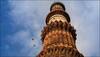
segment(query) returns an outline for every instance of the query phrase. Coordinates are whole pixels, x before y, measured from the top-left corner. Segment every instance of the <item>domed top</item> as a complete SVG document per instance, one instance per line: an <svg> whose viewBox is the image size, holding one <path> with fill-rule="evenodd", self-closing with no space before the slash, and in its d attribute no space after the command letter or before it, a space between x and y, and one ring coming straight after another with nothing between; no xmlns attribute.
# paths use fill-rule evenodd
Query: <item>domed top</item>
<svg viewBox="0 0 100 57"><path fill-rule="evenodd" d="M65 6L60 2L56 2L52 4L50 8L50 11L57 10L64 10L65 12Z"/></svg>

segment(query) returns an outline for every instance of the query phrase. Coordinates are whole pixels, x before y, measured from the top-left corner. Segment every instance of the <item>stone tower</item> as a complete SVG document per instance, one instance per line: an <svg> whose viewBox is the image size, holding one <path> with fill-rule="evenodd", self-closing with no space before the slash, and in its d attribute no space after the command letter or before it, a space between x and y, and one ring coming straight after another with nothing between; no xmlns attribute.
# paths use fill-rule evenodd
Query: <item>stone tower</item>
<svg viewBox="0 0 100 57"><path fill-rule="evenodd" d="M52 4L50 9L50 13L47 15L46 20L46 25L43 30L42 33L41 37L42 35L43 49L37 57L85 57L80 53L79 52L76 47L76 31L72 25L70 23L70 19L69 15L65 12L65 7L62 3L58 2L56 2Z"/></svg>

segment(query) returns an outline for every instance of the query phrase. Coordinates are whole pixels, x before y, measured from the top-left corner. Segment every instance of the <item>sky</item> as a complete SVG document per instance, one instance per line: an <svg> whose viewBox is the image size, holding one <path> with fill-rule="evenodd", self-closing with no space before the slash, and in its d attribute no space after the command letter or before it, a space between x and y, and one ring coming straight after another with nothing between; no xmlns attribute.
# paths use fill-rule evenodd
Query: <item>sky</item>
<svg viewBox="0 0 100 57"><path fill-rule="evenodd" d="M16 56L21 57L19 56L24 56L28 57L28 56L32 57L36 57L36 56L43 48L41 38L41 31L46 24L45 25L45 20L47 15L50 11L50 8L51 4L57 1L61 2L65 5L66 9L66 11L70 16L71 20L71 24L75 27L77 35L76 45L79 52L83 54L86 57L99 57L100 55L100 50L99 41L100 43L99 34L99 13L100 11L99 6L100 1L90 1L88 0L82 1L76 0L78 1L62 0L51 0L53 1L47 0L48 1L44 0L43 1L37 0L38 1L34 0L0 0L0 57L11 56ZM35 40L32 40L33 39Z"/></svg>

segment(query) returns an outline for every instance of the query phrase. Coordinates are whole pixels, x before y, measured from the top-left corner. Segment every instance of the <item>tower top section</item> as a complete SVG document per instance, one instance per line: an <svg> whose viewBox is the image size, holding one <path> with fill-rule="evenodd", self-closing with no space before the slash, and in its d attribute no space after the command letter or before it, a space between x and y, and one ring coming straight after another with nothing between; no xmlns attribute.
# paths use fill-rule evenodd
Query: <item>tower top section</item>
<svg viewBox="0 0 100 57"><path fill-rule="evenodd" d="M48 24L52 21L51 20L53 21L56 20L54 21L59 20L67 20L65 21L69 23L70 22L70 18L68 13L66 12L65 11L65 7L63 3L59 2L56 2L52 4L50 8L50 13L47 15L46 20L46 24ZM49 23L49 21L50 21L50 22Z"/></svg>
<svg viewBox="0 0 100 57"><path fill-rule="evenodd" d="M65 5L64 7L63 3L59 2L56 2L52 4L50 8L50 11L61 10L65 11Z"/></svg>

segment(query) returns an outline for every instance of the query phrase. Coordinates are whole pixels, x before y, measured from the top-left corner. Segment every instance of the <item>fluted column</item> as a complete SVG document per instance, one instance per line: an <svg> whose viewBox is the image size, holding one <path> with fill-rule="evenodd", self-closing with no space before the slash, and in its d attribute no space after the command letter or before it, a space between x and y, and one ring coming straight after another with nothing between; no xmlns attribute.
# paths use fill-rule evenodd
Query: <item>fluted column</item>
<svg viewBox="0 0 100 57"><path fill-rule="evenodd" d="M43 50L41 51L37 57L85 57L80 53L79 52L76 47L76 35L77 37L76 31L72 25L70 23L70 19L69 15L65 12L65 8L63 4L58 2L53 4L52 5L50 9L50 13L47 15L46 22L46 27L45 25L42 31L41 38L43 46Z"/></svg>

